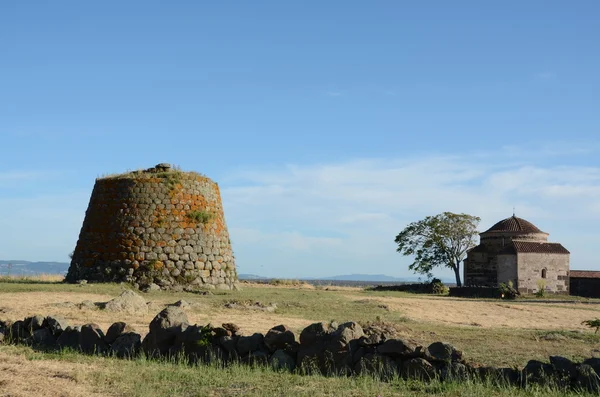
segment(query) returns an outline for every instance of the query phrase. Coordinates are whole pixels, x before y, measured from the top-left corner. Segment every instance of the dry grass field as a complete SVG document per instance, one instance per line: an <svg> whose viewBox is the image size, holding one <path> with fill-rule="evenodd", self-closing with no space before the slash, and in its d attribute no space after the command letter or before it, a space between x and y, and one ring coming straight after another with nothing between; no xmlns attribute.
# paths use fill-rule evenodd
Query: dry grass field
<svg viewBox="0 0 600 397"><path fill-rule="evenodd" d="M547 360L549 355L560 355L576 359L600 355L600 336L580 324L584 320L600 317L600 305L593 301L585 300L512 301L474 300L393 292L376 292L347 287L314 287L307 285L264 285L242 284L242 291L214 291L209 295L189 293L154 292L142 295L149 303L149 314L128 314L107 312L90 305L80 305L83 301L105 302L118 295L125 286L110 284L67 285L51 280L0 280L0 320L17 320L34 314L63 316L73 325L95 322L105 330L115 321L125 321L134 326L137 332L145 334L150 321L166 305L182 299L191 305L186 311L191 322L200 324L234 322L246 333L263 332L278 324L285 324L297 331L316 321L356 321L363 322L381 320L397 324L402 336L426 345L435 341L447 341L462 350L470 363L522 367L529 359ZM426 395L433 392L439 395L548 395L549 391L526 391L497 389L483 385L440 385L406 384L399 381L385 384L371 378L338 379L277 373L259 368L232 367L225 370L210 367L192 368L175 363L146 362L142 360L127 361L85 356L73 353L42 353L24 347L0 346L0 396L25 396L52 391L52 395L76 396L99 395L122 396L205 395ZM256 301L266 307L272 304L273 312L257 308Z"/></svg>

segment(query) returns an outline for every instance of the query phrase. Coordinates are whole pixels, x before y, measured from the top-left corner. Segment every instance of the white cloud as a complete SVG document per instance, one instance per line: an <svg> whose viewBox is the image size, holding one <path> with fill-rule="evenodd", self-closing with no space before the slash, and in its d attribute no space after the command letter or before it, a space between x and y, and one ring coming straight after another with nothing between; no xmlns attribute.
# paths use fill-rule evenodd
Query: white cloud
<svg viewBox="0 0 600 397"><path fill-rule="evenodd" d="M594 227L600 218L600 168L562 165L550 166L514 162L510 155L500 152L481 156L450 157L435 156L396 160L367 159L344 163L301 166L289 165L270 170L247 170L231 177L222 192L233 241L239 263L251 268L259 261L264 269L262 274L282 277L325 276L343 273L385 273L398 276L409 275L407 268L409 260L396 254L393 237L408 223L442 211L465 212L482 217L481 230L510 215L514 205L518 215L533 222L567 247L579 247L572 254L572 263L600 269L593 246L583 250L578 242L583 229ZM262 242L252 242L252 249L248 250L244 235L237 232L242 229L252 229L258 234L267 229L271 236Z"/></svg>

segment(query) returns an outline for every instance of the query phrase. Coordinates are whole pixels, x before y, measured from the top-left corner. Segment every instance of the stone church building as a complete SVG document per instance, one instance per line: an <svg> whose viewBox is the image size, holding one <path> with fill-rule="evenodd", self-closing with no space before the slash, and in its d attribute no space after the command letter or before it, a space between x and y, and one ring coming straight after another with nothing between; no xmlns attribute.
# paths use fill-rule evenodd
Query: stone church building
<svg viewBox="0 0 600 397"><path fill-rule="evenodd" d="M514 287L522 293L534 293L538 291L539 280L543 280L547 292L565 294L569 294L569 264L570 254L568 250L558 243L547 242L549 234L542 231L530 222L514 215L495 224L491 228L480 234L480 244L469 251L464 262L464 285L469 286L496 286L501 283L512 281Z"/></svg>

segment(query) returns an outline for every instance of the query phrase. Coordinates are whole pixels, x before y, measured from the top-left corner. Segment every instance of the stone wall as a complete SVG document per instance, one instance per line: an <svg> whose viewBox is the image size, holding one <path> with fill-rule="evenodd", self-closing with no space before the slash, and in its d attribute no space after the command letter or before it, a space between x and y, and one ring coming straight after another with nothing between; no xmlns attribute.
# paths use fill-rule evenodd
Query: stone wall
<svg viewBox="0 0 600 397"><path fill-rule="evenodd" d="M565 254L529 253L518 253L518 290L522 293L534 293L538 291L538 281L543 279L546 284L546 291L559 294L569 294L569 255ZM546 269L546 278L542 278L542 271Z"/></svg>
<svg viewBox="0 0 600 397"><path fill-rule="evenodd" d="M158 287L165 289L186 286L231 288L237 280L236 268L226 224L218 185L206 177L196 173L173 170L166 164L161 164L151 169L97 179L92 194L66 279L71 282L84 279L91 281L126 281L141 288Z"/></svg>
<svg viewBox="0 0 600 397"><path fill-rule="evenodd" d="M498 284L497 273L497 255L493 252L482 252L476 249L468 254L467 258L464 262L464 285L469 286L494 286Z"/></svg>
<svg viewBox="0 0 600 397"><path fill-rule="evenodd" d="M600 359L592 358L580 363L558 356L551 356L548 363L531 359L522 370L468 364L461 351L446 343L436 342L428 346L420 346L409 340L397 338L393 327L384 323L367 325L364 329L359 323L315 323L305 328L298 337L285 325L274 326L265 334L243 335L235 324L229 323L218 326L189 325L187 316L181 308L171 305L159 313L149 325L149 331L144 338L124 322L114 323L105 333L98 325L91 323L80 326L70 326L63 318L50 316L33 316L12 323L0 321L0 343L26 344L45 350L68 348L90 354L107 355L131 359L143 354L148 358L163 357L181 357L192 363L217 361L223 364L235 362L267 366L279 371L283 370L306 374L342 375L365 374L379 377L384 380L393 380L398 377L423 381L475 382L480 381L501 386L512 385L526 387L530 384L594 392L600 392Z"/></svg>
<svg viewBox="0 0 600 397"><path fill-rule="evenodd" d="M516 255L498 255L497 260L497 273L498 283L504 283L508 285L509 282L512 282L514 287L516 288L518 284L517 257Z"/></svg>

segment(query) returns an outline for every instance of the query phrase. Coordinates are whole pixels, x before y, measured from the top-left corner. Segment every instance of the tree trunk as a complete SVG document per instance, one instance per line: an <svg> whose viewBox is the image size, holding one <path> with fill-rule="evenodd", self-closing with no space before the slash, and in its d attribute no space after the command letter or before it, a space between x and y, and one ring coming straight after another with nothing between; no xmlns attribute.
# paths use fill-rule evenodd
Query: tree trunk
<svg viewBox="0 0 600 397"><path fill-rule="evenodd" d="M455 274L457 288L462 286L460 274L460 265L455 265L453 267Z"/></svg>

